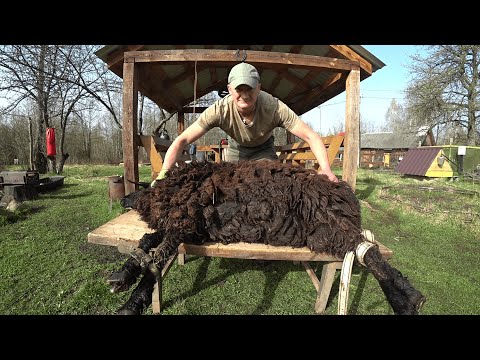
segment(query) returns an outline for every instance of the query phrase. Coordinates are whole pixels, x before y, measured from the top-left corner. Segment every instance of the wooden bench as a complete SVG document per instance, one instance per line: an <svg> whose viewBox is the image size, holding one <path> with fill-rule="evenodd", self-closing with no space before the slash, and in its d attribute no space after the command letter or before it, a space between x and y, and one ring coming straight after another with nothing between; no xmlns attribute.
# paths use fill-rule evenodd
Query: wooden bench
<svg viewBox="0 0 480 360"><path fill-rule="evenodd" d="M151 163L152 169L152 180L156 177L160 171L163 165L163 161L165 154L172 142L173 141L161 139L156 136L139 135L139 142L145 149ZM318 163L308 144L304 142L295 143L281 146L276 146L277 153L280 153L279 158L282 162L289 163L305 167L306 161L313 161L315 169L318 169ZM321 137L326 148L330 165L332 165L338 152L343 144L344 140L344 135L333 135L331 136ZM215 162L220 162L220 149L225 148L229 145L223 146L214 143L213 145L197 146L197 151L213 152L215 155ZM178 160L189 160L190 158L187 154L181 154ZM189 149L185 147L185 152Z"/></svg>
<svg viewBox="0 0 480 360"><path fill-rule="evenodd" d="M185 255L249 259L300 261L310 278L317 292L316 300L314 309L317 314L325 311L337 270L341 269L344 264L344 259L337 258L327 254L312 252L307 247L301 248L295 248L284 246L274 246L261 244L237 243L226 245L218 243L206 243L202 245L181 244L178 249L178 258L180 266L185 263ZM139 216L135 210L130 210L94 230L88 234L88 243L116 246L121 253L129 253L135 249L144 234L153 232ZM166 275L176 257L173 257L162 270L162 278L156 283L152 299L152 309L155 314L160 313L162 301L162 280ZM340 303L347 303L348 296L349 274L346 275L346 283L341 281L340 287L343 292L339 292L339 313L346 313L346 305L342 305L342 311L340 311ZM323 264L320 281L310 265L310 262L322 262ZM393 256L392 251L377 241L382 255L386 260ZM351 263L350 269L345 270L351 272Z"/></svg>
<svg viewBox="0 0 480 360"><path fill-rule="evenodd" d="M307 143L303 142L294 143L276 147L276 151L280 152L279 159L285 163L290 163L305 167L306 161L310 161L314 162L314 168L318 169L319 166L315 155L311 152L310 147ZM337 154L344 142L344 135L332 135L321 138L326 148L330 166L332 166Z"/></svg>

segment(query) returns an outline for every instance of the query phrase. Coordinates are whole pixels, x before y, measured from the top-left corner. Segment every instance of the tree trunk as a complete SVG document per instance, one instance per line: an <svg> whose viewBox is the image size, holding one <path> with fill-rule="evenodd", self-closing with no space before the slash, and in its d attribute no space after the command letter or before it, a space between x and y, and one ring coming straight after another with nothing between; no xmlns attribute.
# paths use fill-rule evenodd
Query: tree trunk
<svg viewBox="0 0 480 360"><path fill-rule="evenodd" d="M63 154L65 153L62 152L59 163L58 162L57 174L61 174L63 172L63 168L65 163L69 156L69 154L67 153Z"/></svg>
<svg viewBox="0 0 480 360"><path fill-rule="evenodd" d="M35 159L35 168L38 172L43 174L47 172L46 145L46 127L48 127L48 115L46 107L45 94L44 88L45 84L45 77L44 72L45 64L46 46L42 45L40 50L39 59L39 69L36 86L37 94L36 100L38 129Z"/></svg>
<svg viewBox="0 0 480 360"><path fill-rule="evenodd" d="M33 130L33 126L31 117L28 118L29 124L29 169L32 170L34 169L34 147Z"/></svg>
<svg viewBox="0 0 480 360"><path fill-rule="evenodd" d="M467 146L475 146L476 144L476 116L475 118L476 110L476 105L475 98L476 94L474 91L472 95L468 100L468 108L467 115L468 119L467 130Z"/></svg>

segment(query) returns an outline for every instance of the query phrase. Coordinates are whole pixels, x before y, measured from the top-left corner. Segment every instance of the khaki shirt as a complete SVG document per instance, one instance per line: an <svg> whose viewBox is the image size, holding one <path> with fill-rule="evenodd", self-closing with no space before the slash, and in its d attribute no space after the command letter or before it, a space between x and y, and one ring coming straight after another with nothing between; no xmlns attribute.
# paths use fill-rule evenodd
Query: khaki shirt
<svg viewBox="0 0 480 360"><path fill-rule="evenodd" d="M218 100L204 111L199 117L196 122L199 126L208 131L215 127L219 127L224 131L241 146L249 147L253 147L261 145L272 136L273 129L277 127L281 127L290 131L295 125L299 119L298 115L279 99L274 97L266 92L260 91L257 100L255 114L252 124L248 127L243 123L239 113L230 95Z"/></svg>

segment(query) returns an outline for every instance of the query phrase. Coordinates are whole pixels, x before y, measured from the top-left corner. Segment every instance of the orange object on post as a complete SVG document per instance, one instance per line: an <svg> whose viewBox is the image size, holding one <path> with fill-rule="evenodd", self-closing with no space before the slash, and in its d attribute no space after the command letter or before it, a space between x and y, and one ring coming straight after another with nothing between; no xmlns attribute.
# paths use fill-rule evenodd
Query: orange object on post
<svg viewBox="0 0 480 360"><path fill-rule="evenodd" d="M47 157L54 157L56 154L55 135L55 128L50 127L46 129L46 143L47 153Z"/></svg>

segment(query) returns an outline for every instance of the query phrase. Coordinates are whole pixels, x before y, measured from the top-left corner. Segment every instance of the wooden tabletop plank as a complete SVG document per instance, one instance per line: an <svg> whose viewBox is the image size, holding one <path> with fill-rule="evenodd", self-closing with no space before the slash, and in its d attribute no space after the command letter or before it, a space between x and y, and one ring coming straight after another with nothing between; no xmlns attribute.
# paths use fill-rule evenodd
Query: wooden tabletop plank
<svg viewBox="0 0 480 360"><path fill-rule="evenodd" d="M144 234L153 232L153 230L148 227L147 223L141 220L138 212L131 210L113 219L94 230L87 235L87 240L89 243L114 246L123 246L127 247L132 246L136 247Z"/></svg>
<svg viewBox="0 0 480 360"><path fill-rule="evenodd" d="M281 260L302 261L341 261L343 260L327 254L311 252L307 247L298 248L294 248L287 246L275 246L256 243L249 243L243 242L224 245L220 243L212 242L201 245L185 244L181 244L178 249L180 254L189 254L193 255L249 259ZM127 249L133 249L138 246L139 241L145 233L150 233L154 231L148 227L147 223L141 220L139 214L134 210L130 210L94 230L88 234L87 239L89 243L104 245L115 246ZM386 259L392 258L393 252L382 244L378 242L382 256Z"/></svg>

